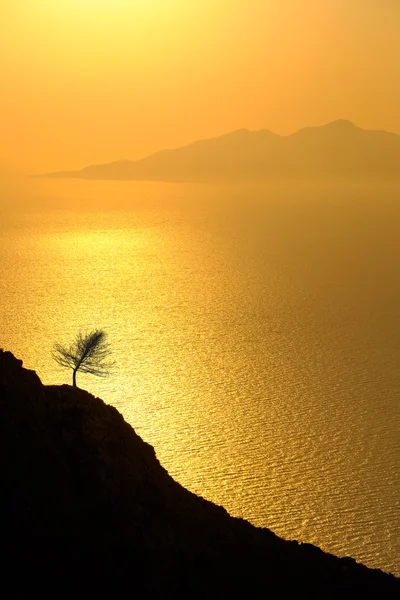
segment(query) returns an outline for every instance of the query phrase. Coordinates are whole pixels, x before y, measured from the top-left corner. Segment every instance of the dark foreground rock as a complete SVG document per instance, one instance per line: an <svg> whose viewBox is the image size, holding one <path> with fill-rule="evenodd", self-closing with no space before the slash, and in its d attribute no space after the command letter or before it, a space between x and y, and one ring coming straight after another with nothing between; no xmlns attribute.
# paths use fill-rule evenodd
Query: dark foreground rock
<svg viewBox="0 0 400 600"><path fill-rule="evenodd" d="M84 391L66 386L43 386L35 372L26 370L11 353L0 351L0 461L1 477L0 500L2 558L0 562L1 584L6 598L44 597L107 598L129 597L152 598L279 598L288 597L327 598L400 598L400 580L378 570L371 570L349 558L339 559L311 545L285 541L268 530L256 528L245 521L230 517L225 510L191 493L174 481L157 461L154 450L137 435L116 409Z"/></svg>

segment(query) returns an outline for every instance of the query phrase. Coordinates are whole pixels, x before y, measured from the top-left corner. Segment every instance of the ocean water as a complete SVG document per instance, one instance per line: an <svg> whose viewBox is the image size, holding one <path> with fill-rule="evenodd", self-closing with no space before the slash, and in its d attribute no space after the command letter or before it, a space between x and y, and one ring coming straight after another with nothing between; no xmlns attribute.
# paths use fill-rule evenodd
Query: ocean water
<svg viewBox="0 0 400 600"><path fill-rule="evenodd" d="M340 556L349 555L370 566L400 575L400 240L400 195L395 190L325 189L302 190L208 189L204 187L93 183L57 183L47 193L46 202L23 201L17 209L2 213L0 232L0 345L16 354L47 383L70 383L71 373L62 370L51 358L53 342L69 343L78 331L101 327L107 332L116 366L108 380L78 374L78 384L117 407L142 437L154 446L159 459L173 477L189 489L225 507L232 514L271 529L283 537L312 543Z"/></svg>

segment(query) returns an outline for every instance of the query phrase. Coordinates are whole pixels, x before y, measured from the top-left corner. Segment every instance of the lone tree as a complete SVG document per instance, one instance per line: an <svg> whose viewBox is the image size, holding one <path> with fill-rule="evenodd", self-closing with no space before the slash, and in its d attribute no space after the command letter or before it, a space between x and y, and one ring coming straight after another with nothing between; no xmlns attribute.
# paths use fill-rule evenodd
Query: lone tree
<svg viewBox="0 0 400 600"><path fill-rule="evenodd" d="M105 341L106 335L104 331L100 330L95 330L86 334L78 333L74 341L68 349L57 343L54 346L53 357L57 363L63 367L73 369L72 382L74 387L76 387L76 375L78 371L95 375L99 377L107 377L114 363L104 362L111 352L110 346Z"/></svg>

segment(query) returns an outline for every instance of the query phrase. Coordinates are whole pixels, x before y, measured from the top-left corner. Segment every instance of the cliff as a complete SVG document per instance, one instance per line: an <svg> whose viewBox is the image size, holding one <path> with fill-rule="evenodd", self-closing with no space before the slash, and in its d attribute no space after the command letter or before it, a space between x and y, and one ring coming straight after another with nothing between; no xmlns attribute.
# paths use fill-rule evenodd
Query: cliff
<svg viewBox="0 0 400 600"><path fill-rule="evenodd" d="M0 507L2 518L2 586L8 598L39 594L43 597L120 597L124 595L151 598L169 597L208 598L305 596L311 598L392 598L400 596L400 580L378 570L371 570L349 558L338 559L311 545L285 541L268 530L257 528L245 521L229 516L225 510L189 492L172 479L158 461L153 448L144 442L126 422L117 410L82 390L66 386L44 386L35 372L24 369L21 362L8 352L0 351L0 458L1 480Z"/></svg>

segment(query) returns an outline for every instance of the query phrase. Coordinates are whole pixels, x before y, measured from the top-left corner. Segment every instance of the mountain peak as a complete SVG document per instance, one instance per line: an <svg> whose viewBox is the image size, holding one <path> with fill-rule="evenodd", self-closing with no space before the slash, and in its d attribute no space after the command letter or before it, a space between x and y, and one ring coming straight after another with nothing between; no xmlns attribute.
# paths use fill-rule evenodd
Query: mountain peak
<svg viewBox="0 0 400 600"><path fill-rule="evenodd" d="M310 126L302 128L297 131L289 136L287 137L294 137L299 135L303 135L307 134L311 132L315 135L322 136L326 132L342 132L351 134L351 133L359 131L364 131L349 120L343 119L338 119L321 126Z"/></svg>
<svg viewBox="0 0 400 600"><path fill-rule="evenodd" d="M361 128L355 125L352 121L345 119L338 119L333 121L326 124L325 127L329 128L330 127L346 129L361 129Z"/></svg>

